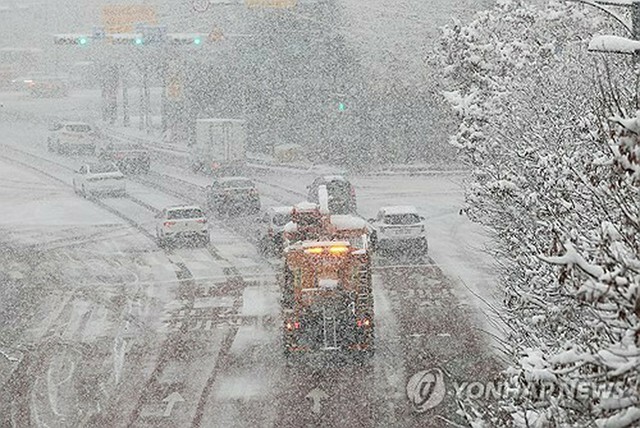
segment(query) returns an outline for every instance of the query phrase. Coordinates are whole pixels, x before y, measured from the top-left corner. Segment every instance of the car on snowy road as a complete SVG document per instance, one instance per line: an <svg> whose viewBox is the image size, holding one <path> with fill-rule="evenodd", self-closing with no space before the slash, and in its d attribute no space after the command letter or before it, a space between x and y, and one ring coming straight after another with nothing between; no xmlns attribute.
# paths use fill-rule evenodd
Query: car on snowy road
<svg viewBox="0 0 640 428"><path fill-rule="evenodd" d="M126 195L126 182L125 177L115 164L108 162L103 162L99 163L87 163L82 165L75 171L73 179L73 187L75 192L85 197L95 194L111 194L121 196Z"/></svg>
<svg viewBox="0 0 640 428"><path fill-rule="evenodd" d="M426 253L428 249L428 242L425 227L425 219L420 215L415 207L411 206L387 206L379 209L376 217L369 220L375 234L374 242L377 250L400 251L407 250L417 253Z"/></svg>
<svg viewBox="0 0 640 428"><path fill-rule="evenodd" d="M99 151L98 158L104 161L110 161L115 163L123 173L148 173L150 169L150 151L141 145L136 143L118 142L110 141L109 143L101 147Z"/></svg>
<svg viewBox="0 0 640 428"><path fill-rule="evenodd" d="M328 197L328 208L330 213L343 215L356 213L356 201L355 190L352 184L342 175L325 175L316 178L307 188L309 201L318 204L320 201L320 187L325 185Z"/></svg>
<svg viewBox="0 0 640 428"><path fill-rule="evenodd" d="M263 229L259 241L259 247L262 253L278 255L282 252L283 246L283 236L285 227L291 220L291 214L294 207L288 206L269 207L260 220Z"/></svg>
<svg viewBox="0 0 640 428"><path fill-rule="evenodd" d="M208 245L210 238L208 227L208 222L204 210L198 206L171 206L165 208L156 215L156 237L160 245L165 245L180 241L191 242L196 239L204 245Z"/></svg>
<svg viewBox="0 0 640 428"><path fill-rule="evenodd" d="M218 214L240 214L244 213L251 214L257 214L260 210L260 200L259 193L254 182L248 178L242 177L221 177L213 180L212 184L206 188L206 207Z"/></svg>
<svg viewBox="0 0 640 428"><path fill-rule="evenodd" d="M90 124L83 122L56 122L50 129L50 134L47 140L47 147L49 151L61 154L79 153L94 154L96 149L96 144L97 134L94 128Z"/></svg>

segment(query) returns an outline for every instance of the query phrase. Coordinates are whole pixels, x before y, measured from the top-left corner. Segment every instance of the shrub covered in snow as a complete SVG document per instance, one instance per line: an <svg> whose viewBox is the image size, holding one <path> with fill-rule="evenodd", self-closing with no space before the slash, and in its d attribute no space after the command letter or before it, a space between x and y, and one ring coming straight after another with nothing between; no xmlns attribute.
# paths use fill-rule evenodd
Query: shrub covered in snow
<svg viewBox="0 0 640 428"><path fill-rule="evenodd" d="M450 140L474 171L467 190L468 216L495 231L495 253L502 267L512 361L504 379L522 391L548 388L565 393L535 394L510 394L488 403L460 402L476 426L559 426L631 427L640 425L640 322L640 116L635 115L638 79L631 59L617 55L595 55L586 51L591 35L616 32L601 12L573 4L553 2L544 7L534 7L524 2L502 0L493 10L479 13L472 23L445 26L437 58L441 64L444 95L458 116L458 130ZM567 393L578 384L593 386L588 394Z"/></svg>

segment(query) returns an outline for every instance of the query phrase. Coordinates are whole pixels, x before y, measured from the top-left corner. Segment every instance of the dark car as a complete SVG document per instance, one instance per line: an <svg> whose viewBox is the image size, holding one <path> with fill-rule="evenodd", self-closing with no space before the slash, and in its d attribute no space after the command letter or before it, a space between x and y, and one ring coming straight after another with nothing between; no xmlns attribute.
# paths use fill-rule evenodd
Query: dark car
<svg viewBox="0 0 640 428"><path fill-rule="evenodd" d="M122 172L127 173L148 173L150 169L150 154L148 150L140 144L130 143L122 143L110 142L100 149L99 156L100 160L107 161L115 163Z"/></svg>
<svg viewBox="0 0 640 428"><path fill-rule="evenodd" d="M213 183L207 187L206 194L206 204L209 209L220 214L237 214L241 213L254 214L260 212L260 200L259 193L253 181L247 178L241 177L224 177L222 178L214 179Z"/></svg>
<svg viewBox="0 0 640 428"><path fill-rule="evenodd" d="M356 214L356 201L355 190L351 183L344 177L340 175L327 175L318 177L314 180L312 184L307 187L308 191L308 200L313 203L320 204L319 190L321 186L326 186L328 199L328 208L330 213L335 214Z"/></svg>
<svg viewBox="0 0 640 428"><path fill-rule="evenodd" d="M259 240L259 249L265 254L270 254L279 255L283 249L283 235L286 224L291 221L292 206L282 206L280 207L273 207L269 208L260 221L262 228L261 234Z"/></svg>

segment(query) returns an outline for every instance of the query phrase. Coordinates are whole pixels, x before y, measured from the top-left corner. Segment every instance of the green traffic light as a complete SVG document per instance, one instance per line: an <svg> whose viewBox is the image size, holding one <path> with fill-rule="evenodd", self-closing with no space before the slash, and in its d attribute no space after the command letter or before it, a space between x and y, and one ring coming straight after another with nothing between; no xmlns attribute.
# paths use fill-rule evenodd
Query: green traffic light
<svg viewBox="0 0 640 428"><path fill-rule="evenodd" d="M136 38L135 40L135 44L138 45L144 44L143 43L143 42L142 38Z"/></svg>
<svg viewBox="0 0 640 428"><path fill-rule="evenodd" d="M341 111L345 111L346 109L346 105L344 103L340 102L338 105L338 110Z"/></svg>
<svg viewBox="0 0 640 428"><path fill-rule="evenodd" d="M202 41L201 38L195 38L194 40L194 44L198 45L201 44Z"/></svg>
<svg viewBox="0 0 640 428"><path fill-rule="evenodd" d="M86 38L82 37L78 40L78 43L81 45L86 45L88 41L87 40Z"/></svg>

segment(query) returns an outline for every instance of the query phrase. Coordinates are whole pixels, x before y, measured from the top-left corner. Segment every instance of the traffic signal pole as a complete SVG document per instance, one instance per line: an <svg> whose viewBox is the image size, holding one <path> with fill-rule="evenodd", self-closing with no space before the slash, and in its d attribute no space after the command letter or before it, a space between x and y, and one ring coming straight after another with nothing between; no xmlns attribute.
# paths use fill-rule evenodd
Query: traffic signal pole
<svg viewBox="0 0 640 428"><path fill-rule="evenodd" d="M632 36L634 40L640 40L640 0L635 0L632 4L631 19L632 17Z"/></svg>

